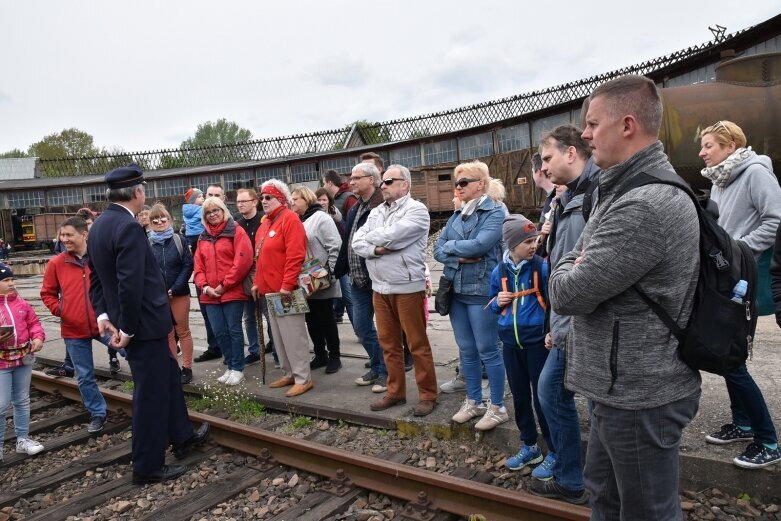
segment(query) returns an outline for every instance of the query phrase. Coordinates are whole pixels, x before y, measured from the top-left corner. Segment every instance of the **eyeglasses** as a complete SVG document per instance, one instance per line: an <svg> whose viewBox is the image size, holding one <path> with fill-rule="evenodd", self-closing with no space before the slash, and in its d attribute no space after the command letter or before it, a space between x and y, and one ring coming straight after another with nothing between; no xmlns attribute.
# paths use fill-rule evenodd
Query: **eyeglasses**
<svg viewBox="0 0 781 521"><path fill-rule="evenodd" d="M351 181L356 181L362 178L372 177L374 176L368 175L362 175L360 176L352 176L348 179Z"/></svg>
<svg viewBox="0 0 781 521"><path fill-rule="evenodd" d="M275 199L276 198L270 195L263 195L262 198L263 201L270 201Z"/></svg>
<svg viewBox="0 0 781 521"><path fill-rule="evenodd" d="M237 200L236 203L239 204L251 203L254 201L256 201L256 199L251 199L247 200Z"/></svg>
<svg viewBox="0 0 781 521"><path fill-rule="evenodd" d="M481 179L467 178L463 178L455 182L455 187L458 188L464 188L469 184L473 182L479 182L480 180Z"/></svg>
<svg viewBox="0 0 781 521"><path fill-rule="evenodd" d="M214 208L205 212L206 216L211 215L219 213L222 213L222 209L218 208Z"/></svg>
<svg viewBox="0 0 781 521"><path fill-rule="evenodd" d="M383 180L382 179L382 183L388 186L392 185L394 181L406 181L406 179L402 178L387 178Z"/></svg>
<svg viewBox="0 0 781 521"><path fill-rule="evenodd" d="M162 218L156 218L151 220L152 223L155 224L164 224L168 222L168 218L164 217L160 217Z"/></svg>

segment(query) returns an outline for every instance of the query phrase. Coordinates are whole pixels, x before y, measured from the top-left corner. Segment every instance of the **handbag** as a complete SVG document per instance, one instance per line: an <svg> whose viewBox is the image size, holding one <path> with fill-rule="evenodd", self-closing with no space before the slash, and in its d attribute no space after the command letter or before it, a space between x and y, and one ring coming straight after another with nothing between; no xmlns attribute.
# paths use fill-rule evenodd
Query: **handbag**
<svg viewBox="0 0 781 521"><path fill-rule="evenodd" d="M306 298L310 298L313 294L331 287L331 273L328 264L323 265L318 257L314 256L307 241L307 255L298 278L299 285L305 294Z"/></svg>
<svg viewBox="0 0 781 521"><path fill-rule="evenodd" d="M440 315L444 316L448 315L453 295L453 281L442 275L439 280L439 283L435 298L435 309Z"/></svg>

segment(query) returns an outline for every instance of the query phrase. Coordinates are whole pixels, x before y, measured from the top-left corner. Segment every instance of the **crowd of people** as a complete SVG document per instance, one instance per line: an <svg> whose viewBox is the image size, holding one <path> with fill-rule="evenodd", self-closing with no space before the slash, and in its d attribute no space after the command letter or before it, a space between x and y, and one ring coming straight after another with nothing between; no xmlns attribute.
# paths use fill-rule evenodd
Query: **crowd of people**
<svg viewBox="0 0 781 521"><path fill-rule="evenodd" d="M194 432L187 421L181 387L193 380L192 363L222 358L227 368L217 381L232 387L245 380L244 368L271 350L282 374L268 386L294 398L315 389L315 370L334 375L342 366L338 325L346 312L356 337L367 353L366 372L354 382L380 395L368 407L377 412L407 403L406 371L414 370L418 399L412 414L423 417L436 410L438 392L467 394L452 420L485 432L514 418L520 438L519 450L505 459L508 470L533 467L531 493L592 507L592 519L681 519L678 497L678 450L683 429L698 412L701 376L680 358L676 339L643 298L648 295L682 326L689 322L698 278L699 230L696 207L688 195L675 186L655 184L624 191L634 176L656 169L673 171L658 137L663 107L655 84L643 76L625 76L597 87L588 99L583 128L564 124L543 134L532 162L534 182L547 193L539 224L507 210L504 187L481 160L462 163L454 169L454 211L434 245L433 257L443 265L442 298L460 355L456 377L438 387L427 327L431 284L427 261L429 210L411 196L413 177L404 165L385 166L379 154L365 153L346 181L335 171L326 172L317 191L273 179L236 192L237 215L230 214L221 185L189 189L184 196L182 233L177 233L170 211L161 205L145 206L143 173L134 164L106 174L108 209L97 219L82 212L64 221L59 232L63 251L48 263L41 291L43 303L60 321L69 361L90 416L89 433L101 432L108 416L95 380L91 351L93 339L127 355L134 381L133 481L147 483L173 478L184 472L183 466L162 464L167 444L179 458L208 437L208 424ZM709 198L719 206L718 223L736 239L747 243L760 263L759 293L772 294L777 321L781 323L781 189L768 158L752 151L739 125L721 120L701 131L702 175L713 183ZM11 269L0 263L0 417L13 401L18 453L36 454L44 448L28 437L30 360L45 338L35 313L15 292ZM759 468L781 461L776 432L762 393L744 364L724 376L730 399L731 421L705 438L709 444L748 443L733 463L744 468ZM207 350L195 359L189 321L192 278L207 331ZM588 400L589 440L585 463L581 458L580 421L575 394ZM302 265L321 269L317 286L302 279ZM505 385L509 387L513 410L507 409ZM266 344L260 317L269 325Z"/></svg>

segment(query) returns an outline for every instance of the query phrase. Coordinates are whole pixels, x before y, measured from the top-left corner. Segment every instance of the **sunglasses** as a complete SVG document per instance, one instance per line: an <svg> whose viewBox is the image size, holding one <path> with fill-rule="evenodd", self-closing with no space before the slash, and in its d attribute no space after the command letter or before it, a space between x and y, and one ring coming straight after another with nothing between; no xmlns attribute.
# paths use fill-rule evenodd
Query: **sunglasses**
<svg viewBox="0 0 781 521"><path fill-rule="evenodd" d="M152 223L155 224L164 224L168 222L168 218L164 217L160 218L156 218L151 220Z"/></svg>
<svg viewBox="0 0 781 521"><path fill-rule="evenodd" d="M469 184L473 182L479 182L480 180L481 179L466 178L462 178L454 183L456 188L464 188Z"/></svg>
<svg viewBox="0 0 781 521"><path fill-rule="evenodd" d="M263 195L262 198L263 201L270 201L275 199L275 197L268 195Z"/></svg>
<svg viewBox="0 0 781 521"><path fill-rule="evenodd" d="M388 186L392 185L394 181L405 181L405 179L403 178L387 178L383 180L382 179L382 183Z"/></svg>
<svg viewBox="0 0 781 521"><path fill-rule="evenodd" d="M222 209L218 208L214 208L205 212L206 215L211 215L219 213L222 213Z"/></svg>

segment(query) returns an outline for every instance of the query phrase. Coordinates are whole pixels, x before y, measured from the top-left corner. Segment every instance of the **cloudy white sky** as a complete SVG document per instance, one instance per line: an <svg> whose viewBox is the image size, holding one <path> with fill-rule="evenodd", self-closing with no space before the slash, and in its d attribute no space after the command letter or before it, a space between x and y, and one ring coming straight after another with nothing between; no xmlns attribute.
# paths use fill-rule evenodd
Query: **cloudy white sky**
<svg viewBox="0 0 781 521"><path fill-rule="evenodd" d="M433 112L543 88L633 64L712 39L708 27L719 23L733 33L779 14L778 6L766 0L735 0L630 2L625 0L544 2L515 0L317 1L183 0L85 1L0 0L0 152L28 146L48 134L73 126L94 135L96 146L133 151L176 147L204 121L227 118L252 131L255 139L336 128L358 119L379 121Z"/></svg>

